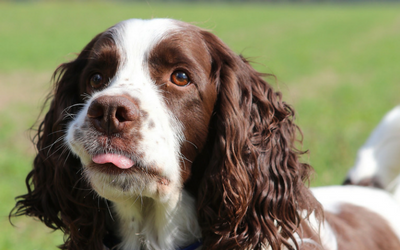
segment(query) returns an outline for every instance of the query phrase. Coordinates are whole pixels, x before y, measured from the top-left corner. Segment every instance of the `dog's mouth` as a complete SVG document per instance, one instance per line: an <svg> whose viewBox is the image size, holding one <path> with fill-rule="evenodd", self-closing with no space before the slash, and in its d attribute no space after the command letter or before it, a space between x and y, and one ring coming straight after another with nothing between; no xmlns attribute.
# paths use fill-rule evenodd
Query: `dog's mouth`
<svg viewBox="0 0 400 250"><path fill-rule="evenodd" d="M133 174L146 176L147 178L156 179L160 184L165 185L169 185L170 181L166 177L162 176L160 172L156 169L148 166L144 167L139 161L135 161L126 156L112 153L101 154L92 156L92 161L87 167L94 169L105 174L114 176L123 175L133 175Z"/></svg>
<svg viewBox="0 0 400 250"><path fill-rule="evenodd" d="M102 154L96 155L92 157L92 161L96 164L101 164L99 165L106 164L112 164L116 167L122 170L132 168L135 164L135 162L131 159L123 155L114 154L106 153L107 154Z"/></svg>

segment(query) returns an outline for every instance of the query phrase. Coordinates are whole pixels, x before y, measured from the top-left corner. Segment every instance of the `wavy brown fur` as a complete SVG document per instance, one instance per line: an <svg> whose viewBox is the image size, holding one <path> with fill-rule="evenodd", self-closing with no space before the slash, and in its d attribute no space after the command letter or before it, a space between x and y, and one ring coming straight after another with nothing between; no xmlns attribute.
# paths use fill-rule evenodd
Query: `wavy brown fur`
<svg viewBox="0 0 400 250"><path fill-rule="evenodd" d="M304 184L312 170L311 166L299 162L299 156L303 153L295 148L296 132L301 130L294 124L294 110L280 99L282 94L274 92L270 85L262 79L263 75L255 71L246 60L236 55L212 34L205 32L204 36L213 58L214 77L219 90L219 94L210 128L212 132L205 147L212 150L207 169L201 185L198 200L198 214L203 233L205 249L261 249L269 244L275 250L281 249L282 244L291 249L288 239L294 240L293 234L302 219L298 212L305 210L309 213L315 210L318 215L322 209Z"/></svg>
<svg viewBox="0 0 400 250"><path fill-rule="evenodd" d="M17 197L17 203L10 215L25 215L37 217L47 226L53 229L61 229L67 237L60 249L102 249L103 245L102 240L106 234L105 225L106 203L95 195L87 182L81 178L81 161L73 157L65 147L63 140L65 135L65 129L72 116L77 113L83 101L80 96L79 82L82 70L86 64L89 52L97 39L96 36L83 50L76 60L60 65L53 75L54 83L54 93L47 99L52 101L44 119L38 127L34 141L36 142L37 154L34 160L34 168L26 177L27 194Z"/></svg>

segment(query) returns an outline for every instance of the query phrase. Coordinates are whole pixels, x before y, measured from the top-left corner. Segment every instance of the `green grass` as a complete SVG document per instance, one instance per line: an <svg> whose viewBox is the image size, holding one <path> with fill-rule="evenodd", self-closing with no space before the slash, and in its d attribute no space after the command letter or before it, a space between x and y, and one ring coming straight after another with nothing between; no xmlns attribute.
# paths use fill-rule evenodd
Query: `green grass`
<svg viewBox="0 0 400 250"><path fill-rule="evenodd" d="M49 81L52 71L61 63L74 57L93 36L119 21L129 18L169 17L193 23L211 30L220 37L235 51L251 58L257 70L275 74L278 78L275 87L284 93L284 100L293 105L297 112L297 121L304 133L304 149L309 149L309 154L303 159L312 164L317 171L312 185L328 185L341 183L348 169L353 164L357 150L385 113L399 103L400 83L400 5L237 5L135 4L108 4L104 3L78 4L2 4L0 8L0 188L0 249L52 249L63 241L60 233L47 234L44 226L28 218L20 218L14 221L18 228L12 228L8 222L7 215L14 203L14 197L25 192L24 179L31 166L34 151L30 144L27 130L35 122L40 110L40 106L49 88Z"/></svg>

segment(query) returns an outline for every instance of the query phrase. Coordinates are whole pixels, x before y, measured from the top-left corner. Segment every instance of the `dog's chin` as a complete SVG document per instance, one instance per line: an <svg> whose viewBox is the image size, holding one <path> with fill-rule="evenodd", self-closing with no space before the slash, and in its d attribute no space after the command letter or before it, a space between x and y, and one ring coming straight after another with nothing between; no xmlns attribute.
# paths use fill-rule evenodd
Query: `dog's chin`
<svg viewBox="0 0 400 250"><path fill-rule="evenodd" d="M127 169L121 169L110 163L104 164L97 164L93 162L84 167L84 173L89 182L94 190L102 197L115 202L128 201L131 199L136 199L139 197L147 197L159 200L164 200L168 198L173 191L175 186L171 181L157 173L156 171L150 171L141 167L133 166Z"/></svg>

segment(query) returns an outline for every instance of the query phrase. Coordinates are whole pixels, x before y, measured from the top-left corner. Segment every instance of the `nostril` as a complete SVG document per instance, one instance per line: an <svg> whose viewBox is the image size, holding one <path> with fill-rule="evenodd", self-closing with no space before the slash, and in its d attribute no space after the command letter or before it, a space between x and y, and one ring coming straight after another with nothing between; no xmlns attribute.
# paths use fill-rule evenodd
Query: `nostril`
<svg viewBox="0 0 400 250"><path fill-rule="evenodd" d="M96 99L90 105L87 112L87 117L88 117L91 124L99 131L108 133L107 116L107 112L108 106L101 102L101 100L97 99Z"/></svg>
<svg viewBox="0 0 400 250"><path fill-rule="evenodd" d="M117 106L115 117L119 122L127 122L132 121L136 119L138 115L137 116L138 111L135 107L135 106L126 105L122 105L118 107Z"/></svg>
<svg viewBox="0 0 400 250"><path fill-rule="evenodd" d="M87 114L88 117L92 119L102 119L104 115L105 111L103 106L95 100L96 101L93 101L89 107Z"/></svg>
<svg viewBox="0 0 400 250"><path fill-rule="evenodd" d="M115 116L116 118L119 122L124 122L128 120L125 118L126 114L125 110L121 109L123 108L118 108Z"/></svg>

